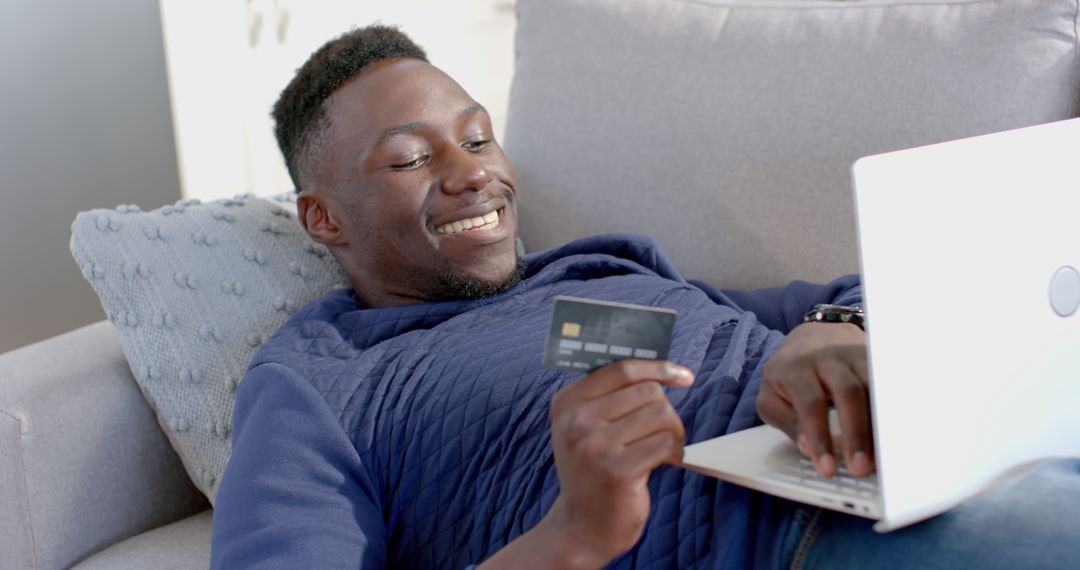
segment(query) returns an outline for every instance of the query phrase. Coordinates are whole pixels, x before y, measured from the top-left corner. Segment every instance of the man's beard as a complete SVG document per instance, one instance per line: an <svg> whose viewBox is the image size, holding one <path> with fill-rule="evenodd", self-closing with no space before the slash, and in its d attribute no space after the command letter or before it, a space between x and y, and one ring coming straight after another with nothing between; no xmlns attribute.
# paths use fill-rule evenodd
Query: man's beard
<svg viewBox="0 0 1080 570"><path fill-rule="evenodd" d="M437 278L442 295L445 299L478 299L495 295L507 291L522 280L526 266L523 260L518 256L513 270L503 281L494 283L474 278L458 276L448 271L440 273Z"/></svg>

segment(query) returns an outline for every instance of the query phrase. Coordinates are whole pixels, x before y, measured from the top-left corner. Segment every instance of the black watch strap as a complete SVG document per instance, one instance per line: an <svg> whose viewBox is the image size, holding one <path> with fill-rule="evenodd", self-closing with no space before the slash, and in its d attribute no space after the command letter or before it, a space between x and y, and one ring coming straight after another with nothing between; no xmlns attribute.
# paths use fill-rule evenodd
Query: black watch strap
<svg viewBox="0 0 1080 570"><path fill-rule="evenodd" d="M803 322L842 323L850 323L855 325L864 330L866 329L865 322L865 313L861 307L825 304L820 304L816 306L804 316Z"/></svg>

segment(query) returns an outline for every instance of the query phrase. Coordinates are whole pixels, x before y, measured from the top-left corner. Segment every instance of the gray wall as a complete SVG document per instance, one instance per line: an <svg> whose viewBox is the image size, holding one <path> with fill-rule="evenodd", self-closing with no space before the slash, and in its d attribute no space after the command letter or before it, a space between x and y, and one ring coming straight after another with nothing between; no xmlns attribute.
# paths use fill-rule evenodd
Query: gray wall
<svg viewBox="0 0 1080 570"><path fill-rule="evenodd" d="M79 210L133 202L148 210L180 198L158 5L156 0L0 0L0 353L105 318L98 301L67 250L71 223Z"/></svg>

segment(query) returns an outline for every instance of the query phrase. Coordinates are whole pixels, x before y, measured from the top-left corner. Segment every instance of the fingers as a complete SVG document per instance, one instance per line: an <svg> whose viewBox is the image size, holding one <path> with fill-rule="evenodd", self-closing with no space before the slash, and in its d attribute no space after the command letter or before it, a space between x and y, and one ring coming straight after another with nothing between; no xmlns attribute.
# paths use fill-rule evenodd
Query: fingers
<svg viewBox="0 0 1080 570"><path fill-rule="evenodd" d="M766 365L763 386L757 402L758 412L762 419L787 433L807 457L814 461L817 471L824 476L835 475L838 463L837 457L842 456L852 474L858 476L869 475L873 470L873 449L865 346L843 337L849 331L825 326L807 327L792 333L783 347ZM838 445L833 443L828 418L830 405L837 409L842 434Z"/></svg>
<svg viewBox="0 0 1080 570"><path fill-rule="evenodd" d="M664 431L649 436L623 448L619 454L619 459L630 473L636 472L640 476L644 475L666 462L672 462L681 461L682 455L683 441L670 432Z"/></svg>
<svg viewBox="0 0 1080 570"><path fill-rule="evenodd" d="M580 440L606 424L652 402L661 402L670 407L669 401L660 384L687 386L693 381L693 374L687 369L669 362L645 360L624 360L597 370L559 391L552 400L551 413L553 427L572 441Z"/></svg>
<svg viewBox="0 0 1080 570"><path fill-rule="evenodd" d="M688 384L693 378L685 368L668 363L653 361L623 361L596 371L559 392L552 404L552 429L556 445L577 457L588 458L589 463L604 464L615 473L646 473L665 461L681 461L685 432L681 421L660 384L667 383L677 385ZM614 460L619 465L606 465Z"/></svg>
<svg viewBox="0 0 1080 570"><path fill-rule="evenodd" d="M801 452L813 461L819 474L828 477L835 474L837 465L836 460L832 452L831 439L828 422L829 395L812 369L799 368L788 376L789 380L785 385L793 408L797 416L798 432L795 441Z"/></svg>
<svg viewBox="0 0 1080 570"><path fill-rule="evenodd" d="M866 380L858 376L850 364L852 355L824 360L818 364L817 376L824 391L826 404L830 400L836 409L840 420L841 446L833 446L831 433L818 431L823 418L827 427L827 407L824 416L807 418L805 424L813 427L802 432L806 437L806 445L822 474L831 473L828 458L821 455L824 447L834 457L841 452L849 470L853 475L860 476L868 475L872 470L872 441L869 408L869 395ZM803 418L800 413L800 425L804 425ZM813 414L820 413L816 405Z"/></svg>
<svg viewBox="0 0 1080 570"><path fill-rule="evenodd" d="M667 361L631 359L625 359L608 365L591 372L582 379L562 390L558 398L566 400L591 399L601 396L633 384L650 381L673 387L687 387L693 383L693 374L689 369Z"/></svg>
<svg viewBox="0 0 1080 570"><path fill-rule="evenodd" d="M768 424L778 428L785 432L792 441L796 441L799 433L798 417L795 411L791 406L789 401L783 398L778 394L776 389L766 382L756 402L757 411L760 418Z"/></svg>
<svg viewBox="0 0 1080 570"><path fill-rule="evenodd" d="M600 427L578 443L578 449L583 456L590 457L592 462L603 466L604 473L619 474L628 480L634 480L646 475L663 463L681 461L685 437L685 432L681 420L669 404L656 402L642 407L612 423Z"/></svg>
<svg viewBox="0 0 1080 570"><path fill-rule="evenodd" d="M673 435L676 443L682 444L685 440L685 430L681 419L669 402L665 401L655 402L643 406L607 425L604 430L608 432L607 437L624 447L629 447L660 432L666 432Z"/></svg>
<svg viewBox="0 0 1080 570"><path fill-rule="evenodd" d="M855 476L867 476L874 470L872 429L870 411L869 385L865 363L865 351L859 351L855 354L850 355L845 360L853 363L844 374L846 381L837 382L835 386L830 386L830 391L840 419L844 457L849 470Z"/></svg>
<svg viewBox="0 0 1080 570"><path fill-rule="evenodd" d="M581 408L582 412L601 421L613 421L634 411L643 406L653 402L668 401L660 382L652 381L644 381L639 383L629 385L615 391L586 401Z"/></svg>
<svg viewBox="0 0 1080 570"><path fill-rule="evenodd" d="M609 545L612 552L623 552L638 540L647 519L651 503L648 482L650 472L666 461L681 460L685 431L662 386L688 387L694 379L689 369L666 362L638 360L624 360L592 372L580 380L561 389L554 397L551 407L551 429L552 449L560 485L558 504L566 505L562 510L572 521L576 536L593 536L592 544Z"/></svg>
<svg viewBox="0 0 1080 570"><path fill-rule="evenodd" d="M829 397L813 368L805 364L785 362L779 355L766 364L762 389L757 400L757 411L763 420L785 432L796 444L802 454L814 461L816 469L823 477L835 474L836 463L831 451L831 442L827 417Z"/></svg>

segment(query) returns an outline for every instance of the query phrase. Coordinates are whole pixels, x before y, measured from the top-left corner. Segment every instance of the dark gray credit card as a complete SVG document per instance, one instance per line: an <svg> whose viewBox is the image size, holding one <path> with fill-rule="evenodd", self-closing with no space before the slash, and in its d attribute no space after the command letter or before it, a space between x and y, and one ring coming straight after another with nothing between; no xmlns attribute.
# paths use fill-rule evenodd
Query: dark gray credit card
<svg viewBox="0 0 1080 570"><path fill-rule="evenodd" d="M677 313L671 309L651 307L562 296L557 296L555 304L544 355L543 365L548 368L586 372L624 358L667 359Z"/></svg>

